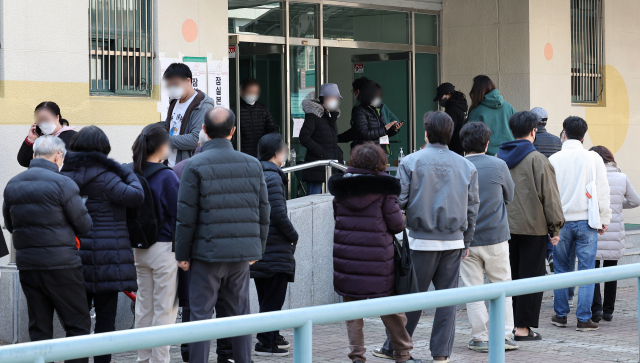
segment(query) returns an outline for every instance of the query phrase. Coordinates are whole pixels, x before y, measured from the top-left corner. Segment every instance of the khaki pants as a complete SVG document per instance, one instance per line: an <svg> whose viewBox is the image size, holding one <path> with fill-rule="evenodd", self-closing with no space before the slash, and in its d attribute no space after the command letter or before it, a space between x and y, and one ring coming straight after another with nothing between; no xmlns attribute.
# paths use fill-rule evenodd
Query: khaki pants
<svg viewBox="0 0 640 363"><path fill-rule="evenodd" d="M460 270L462 282L467 286L483 285L485 272L490 283L507 281L511 281L511 270L509 256L509 245L507 241L493 245L485 246L470 247L468 257L462 261ZM489 316L484 301L467 303L467 312L469 320L472 326L472 339L475 341L488 341L488 334L487 325L489 321ZM511 338L513 334L512 331L514 327L512 297L506 297L505 304L506 315L505 316L505 338Z"/></svg>
<svg viewBox="0 0 640 363"><path fill-rule="evenodd" d="M394 347L394 358L396 362L403 362L410 359L410 352L413 348L412 340L405 328L407 319L404 313L380 316L389 334L391 342ZM347 330L349 341L349 347L351 351L347 356L353 361L357 361L366 362L365 356L366 350L363 330L364 324L363 319L346 321ZM357 301L362 299L348 297L344 297L344 302Z"/></svg>
<svg viewBox="0 0 640 363"><path fill-rule="evenodd" d="M171 242L157 242L148 249L134 249L134 253L138 287L135 310L135 327L140 328L172 324L176 321L178 310L177 287L177 263L174 252L171 252L172 246ZM138 350L138 362L159 363L166 363L170 362L169 345L150 349L144 349Z"/></svg>

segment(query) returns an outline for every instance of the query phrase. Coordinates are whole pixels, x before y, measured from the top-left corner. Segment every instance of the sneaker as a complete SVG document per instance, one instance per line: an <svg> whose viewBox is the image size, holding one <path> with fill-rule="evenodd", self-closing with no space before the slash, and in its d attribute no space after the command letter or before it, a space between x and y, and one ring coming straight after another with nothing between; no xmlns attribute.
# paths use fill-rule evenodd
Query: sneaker
<svg viewBox="0 0 640 363"><path fill-rule="evenodd" d="M518 349L518 343L512 338L505 338L505 350L514 350Z"/></svg>
<svg viewBox="0 0 640 363"><path fill-rule="evenodd" d="M290 348L291 344L286 340L285 339L282 335L278 335L274 342L279 348L284 349Z"/></svg>
<svg viewBox="0 0 640 363"><path fill-rule="evenodd" d="M393 360L394 359L393 354L392 352L385 351L381 348L379 349L374 349L372 353L373 355L374 356L380 358Z"/></svg>
<svg viewBox="0 0 640 363"><path fill-rule="evenodd" d="M586 322L582 322L578 321L576 330L579 331L594 331L599 329L599 324L594 322L590 319Z"/></svg>
<svg viewBox="0 0 640 363"><path fill-rule="evenodd" d="M601 311L597 311L593 313L592 312L592 316L591 320L596 323L598 323L602 320L603 316L603 312Z"/></svg>
<svg viewBox="0 0 640 363"><path fill-rule="evenodd" d="M608 322L612 321L613 315L611 314L603 314L603 319Z"/></svg>
<svg viewBox="0 0 640 363"><path fill-rule="evenodd" d="M575 306L574 305L574 299L569 299L568 301L568 305L571 307Z"/></svg>
<svg viewBox="0 0 640 363"><path fill-rule="evenodd" d="M555 313L551 320L552 324L557 326L560 327L566 327L567 325L567 317L558 317Z"/></svg>
<svg viewBox="0 0 640 363"><path fill-rule="evenodd" d="M553 254L549 255L548 259L547 259L550 271L550 272L554 272L554 265L553 258Z"/></svg>
<svg viewBox="0 0 640 363"><path fill-rule="evenodd" d="M217 363L234 363L234 361L233 360L228 358L224 358L218 357L217 359Z"/></svg>
<svg viewBox="0 0 640 363"><path fill-rule="evenodd" d="M468 348L477 352L486 353L489 351L489 346L488 342L484 341L476 341L472 339L471 339L468 344Z"/></svg>
<svg viewBox="0 0 640 363"><path fill-rule="evenodd" d="M274 356L281 357L289 355L289 351L284 349L279 348L274 342L271 347L267 347L262 344L263 343L258 342L255 346L255 354L261 356Z"/></svg>

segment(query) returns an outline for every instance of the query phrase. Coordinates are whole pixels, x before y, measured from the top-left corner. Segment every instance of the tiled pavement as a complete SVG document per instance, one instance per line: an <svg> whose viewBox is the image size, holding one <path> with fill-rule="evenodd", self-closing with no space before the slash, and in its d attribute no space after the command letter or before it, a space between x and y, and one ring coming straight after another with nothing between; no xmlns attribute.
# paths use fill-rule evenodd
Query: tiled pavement
<svg viewBox="0 0 640 363"><path fill-rule="evenodd" d="M638 331L637 294L635 288L619 288L613 322L601 322L600 330L593 332L576 332L575 327L576 321L573 307L568 328L559 328L550 324L550 319L553 314L553 300L547 300L543 302L539 329L535 329L544 337L541 342L521 342L519 350L506 352L506 362L638 362ZM346 331L344 322L313 327L313 356L314 362L349 362ZM470 337L470 327L465 310L460 310L458 314L455 342L451 362L488 362L488 355L467 350L466 344ZM415 334L413 356L430 362L429 339L433 316L423 316ZM384 326L378 317L365 320L365 335L368 352L367 361L384 363L389 361L373 357L369 352L373 349L379 347L384 338ZM112 363L134 362L136 357L134 352L115 354ZM282 358L268 358L253 356L254 362L292 362L292 355ZM179 347L171 347L172 362L181 362ZM288 340L293 341L292 330L281 332ZM210 362L216 362L215 347L212 345Z"/></svg>

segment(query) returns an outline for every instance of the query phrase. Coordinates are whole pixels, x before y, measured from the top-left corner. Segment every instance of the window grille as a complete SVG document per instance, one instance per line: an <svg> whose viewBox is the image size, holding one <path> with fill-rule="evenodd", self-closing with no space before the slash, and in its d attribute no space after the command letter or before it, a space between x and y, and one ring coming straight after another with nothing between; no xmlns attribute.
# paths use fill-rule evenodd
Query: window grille
<svg viewBox="0 0 640 363"><path fill-rule="evenodd" d="M602 100L604 84L603 70L604 60L603 2L603 0L571 0L571 65L572 103L598 103Z"/></svg>
<svg viewBox="0 0 640 363"><path fill-rule="evenodd" d="M89 0L89 21L90 91L94 94L103 94L107 93L129 95L149 95L153 80L153 8L153 0Z"/></svg>

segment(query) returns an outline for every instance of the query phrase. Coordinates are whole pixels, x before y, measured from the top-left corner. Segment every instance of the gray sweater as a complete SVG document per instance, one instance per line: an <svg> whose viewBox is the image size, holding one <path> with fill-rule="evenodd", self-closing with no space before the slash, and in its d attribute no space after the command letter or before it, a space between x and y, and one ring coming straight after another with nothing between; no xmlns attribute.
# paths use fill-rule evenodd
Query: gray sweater
<svg viewBox="0 0 640 363"><path fill-rule="evenodd" d="M514 195L514 183L506 163L502 160L485 154L473 154L466 157L470 162L474 164L478 172L479 188L479 197L480 203L474 236L471 245L473 247L491 245L510 240L510 233L506 205L512 202Z"/></svg>

